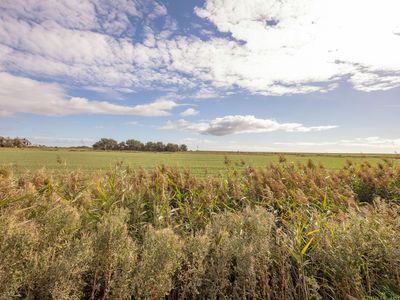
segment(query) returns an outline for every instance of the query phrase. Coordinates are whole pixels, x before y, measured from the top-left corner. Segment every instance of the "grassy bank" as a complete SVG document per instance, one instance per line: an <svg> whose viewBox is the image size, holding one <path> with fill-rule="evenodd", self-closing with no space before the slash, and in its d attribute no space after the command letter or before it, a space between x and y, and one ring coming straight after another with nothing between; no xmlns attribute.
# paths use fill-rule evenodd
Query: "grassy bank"
<svg viewBox="0 0 400 300"><path fill-rule="evenodd" d="M60 173L52 176L44 172L15 176L9 168L2 169L0 178L0 298L57 299L142 299L245 299L400 299L400 168L388 160L373 166L369 164L356 165L349 163L339 170L324 169L311 161L300 166L281 159L281 163L262 168L242 166L239 171L234 164L227 162L223 177L196 177L188 171L162 166L149 170L132 168L119 165L102 175L89 176L79 172Z"/></svg>

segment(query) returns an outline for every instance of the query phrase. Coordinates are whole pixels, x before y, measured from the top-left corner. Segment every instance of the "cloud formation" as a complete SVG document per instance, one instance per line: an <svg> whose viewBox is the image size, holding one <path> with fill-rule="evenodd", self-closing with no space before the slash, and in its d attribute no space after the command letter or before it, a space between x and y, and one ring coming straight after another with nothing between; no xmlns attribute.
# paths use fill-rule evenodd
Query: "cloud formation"
<svg viewBox="0 0 400 300"><path fill-rule="evenodd" d="M36 136L34 137L29 137L28 139L34 144L42 145L55 146L69 146L67 147L76 146L89 146L93 145L96 140L95 139L87 138L76 138L66 137L62 138L56 137L40 136Z"/></svg>
<svg viewBox="0 0 400 300"><path fill-rule="evenodd" d="M165 6L155 1L138 0L134 1L126 0L107 1L103 0L66 1L3 0L0 4L0 71L19 72L28 77L37 76L62 83L123 89L162 89L174 87L183 90L203 90L206 85L208 91L199 93L200 97L211 97L239 89L253 94L270 95L303 94L334 89L340 80L347 81L357 89L363 91L386 90L400 85L400 20L398 16L400 5L398 0L334 0L254 0L250 1L234 0L206 0L204 6L195 8L198 18L194 20L200 28L211 23L216 26L216 32L202 36L204 29L189 34L179 27L177 22L170 16Z"/></svg>
<svg viewBox="0 0 400 300"><path fill-rule="evenodd" d="M320 82L329 82L348 77L356 89L368 91L392 88L400 85L400 59L397 54L400 50L400 22L396 12L400 10L400 1L389 0L384 3L378 0L357 0L353 1L339 0L332 1L308 0L295 0L291 1L265 0L244 1L236 0L207 0L203 8L196 8L196 12L200 17L210 20L222 32L230 33L234 39L244 44L238 48L246 53L233 52L230 67L234 74L240 75L239 85L256 92L270 94L309 92L323 88L314 84Z"/></svg>
<svg viewBox="0 0 400 300"><path fill-rule="evenodd" d="M258 133L271 132L281 130L287 132L307 132L328 130L338 127L333 125L325 126L314 126L308 127L298 123L280 123L274 120L268 119L259 119L251 115L229 115L209 121L196 123L192 123L180 118L177 122L169 122L162 128L167 129L181 129L208 135L220 136L243 133Z"/></svg>
<svg viewBox="0 0 400 300"><path fill-rule="evenodd" d="M69 84L119 88L148 88L152 86L168 85L184 84L188 81L178 77L173 72L164 75L159 68L165 66L164 60L169 60L167 51L154 47L157 39L167 39L175 30L176 24L168 15L164 6L155 1L139 0L135 1L127 0L105 1L101 0L75 1L62 0L58 1L19 1L4 0L0 4L0 70L23 72L27 76L40 76L47 79Z"/></svg>
<svg viewBox="0 0 400 300"><path fill-rule="evenodd" d="M400 138L384 138L376 136L360 138L337 140L339 141L332 141L310 142L302 142L286 143L280 142L274 143L275 145L294 146L310 147L327 146L337 146L353 148L356 147L365 148L370 149L368 148L383 149L400 149Z"/></svg>
<svg viewBox="0 0 400 300"><path fill-rule="evenodd" d="M0 115L9 115L17 113L31 113L45 115L65 115L86 113L93 114L137 115L142 116L166 116L170 114L169 111L178 105L174 101L166 99L160 99L151 103L129 106L118 105L104 101L91 101L87 99L78 97L68 97L62 87L58 84L41 82L26 78L12 75L4 72L0 72Z"/></svg>
<svg viewBox="0 0 400 300"><path fill-rule="evenodd" d="M199 111L196 110L192 108L189 108L184 111L180 113L180 117L181 116L185 117L198 115Z"/></svg>

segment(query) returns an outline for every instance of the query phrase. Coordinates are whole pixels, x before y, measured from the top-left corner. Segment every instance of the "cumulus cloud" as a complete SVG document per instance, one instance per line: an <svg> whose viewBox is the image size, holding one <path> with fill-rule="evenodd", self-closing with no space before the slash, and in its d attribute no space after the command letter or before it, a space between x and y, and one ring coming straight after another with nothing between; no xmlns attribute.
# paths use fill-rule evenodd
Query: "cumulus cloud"
<svg viewBox="0 0 400 300"><path fill-rule="evenodd" d="M211 35L207 38L185 33L169 15L166 7L156 1L105 0L67 1L3 0L0 4L0 69L10 72L21 72L27 76L39 75L43 78L82 85L132 89L142 88L149 89L172 87L191 89L202 87L206 82L210 89L199 94L199 98L212 98L217 94L213 91L245 90L253 94L271 95L302 94L333 89L339 80L346 80L359 90L365 91L386 90L400 85L400 22L398 16L400 5L398 0L327 0L254 0L250 1L234 0L206 0L203 6L195 9L199 23L208 22L215 25L220 34Z"/></svg>
<svg viewBox="0 0 400 300"><path fill-rule="evenodd" d="M138 115L143 116L165 116L170 114L169 111L178 105L170 99L160 99L151 103L143 104L132 106L117 105L106 101L91 101L87 99L78 97L68 97L62 87L58 84L41 82L34 80L9 74L4 72L0 72L0 114L7 115L24 112L47 115L64 115L85 113L94 114Z"/></svg>
<svg viewBox="0 0 400 300"><path fill-rule="evenodd" d="M219 98L221 97L215 89L206 88L202 87L197 92L192 95L192 98L199 99L206 99L215 98Z"/></svg>
<svg viewBox="0 0 400 300"><path fill-rule="evenodd" d="M164 74L158 69L165 66L164 60L170 61L167 49L156 49L153 44L159 39L166 38L175 31L176 24L167 14L164 6L155 1L140 0L134 1L126 0L108 1L98 0L78 1L35 1L6 1L0 2L0 53L4 55L0 59L0 69L22 72L27 76L38 75L44 78L78 85L120 88L149 88L153 86L178 85L187 84L188 80L174 73Z"/></svg>
<svg viewBox="0 0 400 300"><path fill-rule="evenodd" d="M309 0L294 1L262 0L247 1L233 0L207 0L203 8L196 8L196 12L200 17L210 20L220 31L229 33L238 41L242 41L244 53L231 51L230 71L240 76L239 85L255 92L276 94L312 92L321 88L316 82L328 82L349 76L356 89L367 91L392 88L400 85L400 59L397 54L400 50L400 40L399 36L400 24L397 13L400 9L400 1L390 0L383 2L376 0L359 0L351 1L341 0L331 1Z"/></svg>
<svg viewBox="0 0 400 300"><path fill-rule="evenodd" d="M6 11L8 17L27 20L31 23L41 23L45 24L56 23L63 27L72 29L100 31L113 35L118 35L125 32L135 24L135 17L138 22L139 18L143 17L143 13L150 13L152 9L145 1L135 0L137 1L121 0L108 1L106 0L86 0L88 1L72 0L44 1L27 0L3 0L0 4L0 9ZM152 8L156 10L159 4Z"/></svg>
<svg viewBox="0 0 400 300"><path fill-rule="evenodd" d="M280 130L288 132L307 132L328 130L338 127L333 125L325 126L314 126L308 127L298 123L280 123L274 120L268 119L259 119L251 115L230 115L219 118L213 120L196 123L192 123L182 119L175 122L169 122L162 128L167 129L181 129L195 132L208 135L221 136L242 133L256 133L271 132Z"/></svg>
<svg viewBox="0 0 400 300"><path fill-rule="evenodd" d="M199 111L196 110L192 108L189 108L179 114L184 117L190 116L193 116L198 115Z"/></svg>

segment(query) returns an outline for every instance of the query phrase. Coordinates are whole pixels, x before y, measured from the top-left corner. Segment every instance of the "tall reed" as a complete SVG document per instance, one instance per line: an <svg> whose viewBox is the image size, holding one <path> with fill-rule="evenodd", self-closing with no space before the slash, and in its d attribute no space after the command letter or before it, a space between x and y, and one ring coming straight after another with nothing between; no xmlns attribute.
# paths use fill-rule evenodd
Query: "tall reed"
<svg viewBox="0 0 400 300"><path fill-rule="evenodd" d="M309 161L306 165L295 165L280 157L279 162L262 169L244 165L238 167L227 159L225 171L219 176L194 177L189 171L163 166L150 170L137 169L119 164L107 172L89 176L80 172L52 175L43 170L14 177L11 169L3 168L0 172L0 299L271 299L400 299L400 168L389 161L384 161L376 166L347 164L341 171L330 171Z"/></svg>

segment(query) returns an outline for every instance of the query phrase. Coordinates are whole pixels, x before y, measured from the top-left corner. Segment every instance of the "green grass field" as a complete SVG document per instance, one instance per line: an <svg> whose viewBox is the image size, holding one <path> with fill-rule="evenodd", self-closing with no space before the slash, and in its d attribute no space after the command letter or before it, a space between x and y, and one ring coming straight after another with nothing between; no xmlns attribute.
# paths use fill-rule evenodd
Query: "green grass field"
<svg viewBox="0 0 400 300"><path fill-rule="evenodd" d="M274 153L251 153L217 152L156 153L144 152L111 152L84 150L58 149L0 149L0 166L11 165L15 173L20 174L29 171L35 171L44 167L46 170L53 171L80 170L86 172L93 172L106 170L115 165L117 162L122 161L126 164L135 167L141 167L149 169L161 164L164 164L175 167L176 166L189 169L195 174L202 175L206 172L209 174L215 174L224 169L225 156L234 162L244 161L249 164L256 167L262 167L268 165L269 163L278 161L278 154ZM397 162L399 158L392 155L372 154L368 155L354 154L311 154L289 153L285 155L289 162L307 162L309 158L315 162L320 163L330 169L339 169L344 165L347 159L357 162L369 161L371 164L375 164L385 158L396 159Z"/></svg>

